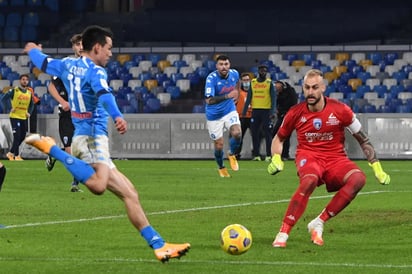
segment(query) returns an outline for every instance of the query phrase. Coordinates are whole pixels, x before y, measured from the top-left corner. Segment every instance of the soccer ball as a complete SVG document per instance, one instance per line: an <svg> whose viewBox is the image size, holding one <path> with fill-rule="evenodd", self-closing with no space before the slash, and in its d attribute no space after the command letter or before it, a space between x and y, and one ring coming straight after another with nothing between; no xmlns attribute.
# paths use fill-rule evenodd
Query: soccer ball
<svg viewBox="0 0 412 274"><path fill-rule="evenodd" d="M227 253L233 255L239 255L244 253L249 250L252 244L252 236L250 232L247 228L242 225L238 224L232 224L227 226L222 230L221 235L221 248Z"/></svg>

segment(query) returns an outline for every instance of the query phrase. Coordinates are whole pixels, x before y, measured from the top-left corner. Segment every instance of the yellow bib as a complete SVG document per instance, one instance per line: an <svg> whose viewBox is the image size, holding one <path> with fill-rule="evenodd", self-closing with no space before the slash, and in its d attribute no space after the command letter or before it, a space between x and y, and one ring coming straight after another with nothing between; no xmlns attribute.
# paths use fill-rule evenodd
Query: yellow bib
<svg viewBox="0 0 412 274"><path fill-rule="evenodd" d="M263 82L258 82L256 78L251 80L251 84L252 92L253 90L252 97L252 108L255 109L271 109L271 98L270 94L271 80L267 79Z"/></svg>
<svg viewBox="0 0 412 274"><path fill-rule="evenodd" d="M14 90L14 96L11 102L12 108L13 109L10 113L10 117L13 118L25 120L27 119L26 113L27 114L31 100L31 93L27 91L23 91L18 87L17 86Z"/></svg>

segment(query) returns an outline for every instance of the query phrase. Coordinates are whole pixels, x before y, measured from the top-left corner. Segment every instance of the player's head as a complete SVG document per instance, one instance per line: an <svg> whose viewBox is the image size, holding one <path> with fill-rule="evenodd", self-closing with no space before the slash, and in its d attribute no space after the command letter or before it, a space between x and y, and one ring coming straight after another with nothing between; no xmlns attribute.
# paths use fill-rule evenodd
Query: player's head
<svg viewBox="0 0 412 274"><path fill-rule="evenodd" d="M241 88L246 91L248 91L250 87L250 77L249 73L242 73L241 76Z"/></svg>
<svg viewBox="0 0 412 274"><path fill-rule="evenodd" d="M228 74L230 67L230 61L228 56L224 55L219 55L216 59L216 68L221 77L226 78Z"/></svg>
<svg viewBox="0 0 412 274"><path fill-rule="evenodd" d="M24 88L28 87L29 85L29 83L30 79L28 74L22 74L22 76L21 74L19 78L20 82L20 86Z"/></svg>
<svg viewBox="0 0 412 274"><path fill-rule="evenodd" d="M287 86L286 82L280 80L276 80L275 83L275 85L276 91L281 93L282 92L287 88Z"/></svg>
<svg viewBox="0 0 412 274"><path fill-rule="evenodd" d="M309 106L314 106L318 104L323 97L323 94L326 88L324 80L322 71L315 69L310 69L305 75L303 81L303 91L306 101Z"/></svg>
<svg viewBox="0 0 412 274"><path fill-rule="evenodd" d="M72 45L72 49L76 57L80 57L81 55L81 51L83 50L82 43L82 38L81 34L74 34L70 40L70 41Z"/></svg>
<svg viewBox="0 0 412 274"><path fill-rule="evenodd" d="M265 65L259 65L258 68L258 72L259 78L264 79L266 79L267 71L268 71L268 67Z"/></svg>
<svg viewBox="0 0 412 274"><path fill-rule="evenodd" d="M112 55L111 50L113 46L112 42L113 34L110 29L95 25L87 27L81 34L82 38L83 52L85 52L97 65L104 66L106 65Z"/></svg>

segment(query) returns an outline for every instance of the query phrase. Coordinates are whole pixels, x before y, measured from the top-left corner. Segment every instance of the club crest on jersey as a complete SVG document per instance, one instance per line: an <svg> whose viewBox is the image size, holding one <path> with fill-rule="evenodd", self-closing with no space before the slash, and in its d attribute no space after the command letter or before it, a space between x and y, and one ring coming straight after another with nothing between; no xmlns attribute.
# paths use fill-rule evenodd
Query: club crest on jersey
<svg viewBox="0 0 412 274"><path fill-rule="evenodd" d="M322 120L318 118L314 118L316 119L313 119L313 125L316 130L320 130L320 129L322 126Z"/></svg>
<svg viewBox="0 0 412 274"><path fill-rule="evenodd" d="M301 160L300 161L299 166L301 167L305 165L307 161L307 159L303 159Z"/></svg>

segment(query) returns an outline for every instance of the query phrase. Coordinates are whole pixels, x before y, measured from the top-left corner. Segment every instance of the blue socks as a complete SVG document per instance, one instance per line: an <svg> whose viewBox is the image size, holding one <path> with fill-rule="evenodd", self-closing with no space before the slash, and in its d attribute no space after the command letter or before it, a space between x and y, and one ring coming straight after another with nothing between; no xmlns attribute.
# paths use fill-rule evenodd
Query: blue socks
<svg viewBox="0 0 412 274"><path fill-rule="evenodd" d="M142 237L145 239L149 246L150 246L154 249L162 248L165 243L163 239L159 234L153 227L149 225L141 230L140 232Z"/></svg>
<svg viewBox="0 0 412 274"><path fill-rule="evenodd" d="M222 150L215 150L214 153L215 159L219 167L219 169L224 167L223 162L223 156L224 154Z"/></svg>
<svg viewBox="0 0 412 274"><path fill-rule="evenodd" d="M54 145L51 149L49 154L53 157L61 162L65 167L73 176L77 180L84 184L95 172L91 166L85 162L73 156L62 150L58 146Z"/></svg>
<svg viewBox="0 0 412 274"><path fill-rule="evenodd" d="M232 154L237 151L240 145L241 141L241 139L239 139L231 137L229 140L230 149L230 153L232 153Z"/></svg>

